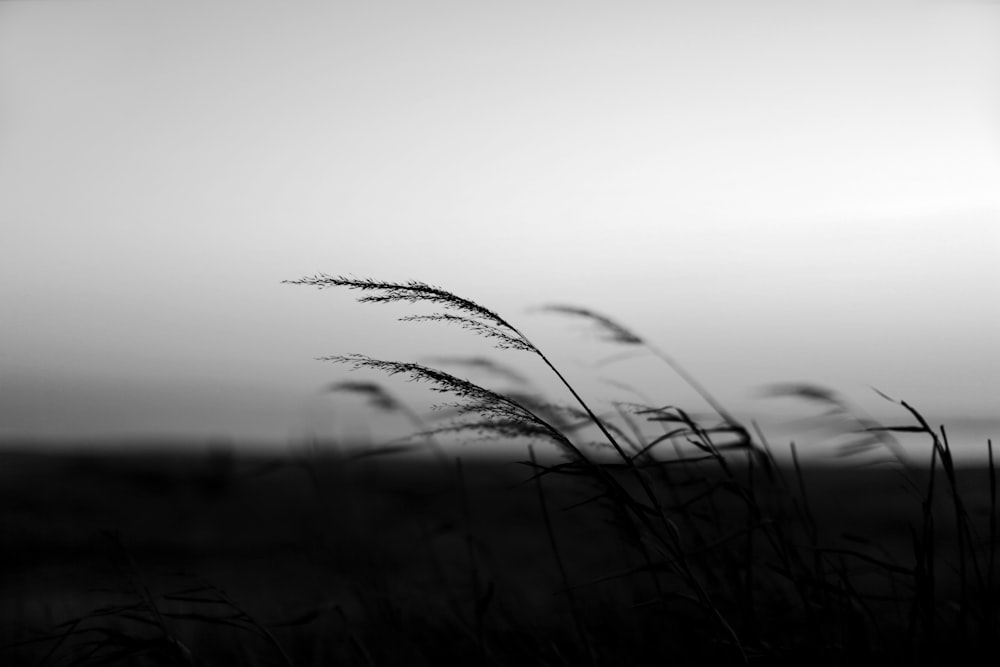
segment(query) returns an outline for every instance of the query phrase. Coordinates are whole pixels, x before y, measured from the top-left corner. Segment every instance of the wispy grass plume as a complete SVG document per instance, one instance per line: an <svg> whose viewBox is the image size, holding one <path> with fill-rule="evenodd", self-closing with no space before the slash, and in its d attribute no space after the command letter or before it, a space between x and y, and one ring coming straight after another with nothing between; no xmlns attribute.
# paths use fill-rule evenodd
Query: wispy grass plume
<svg viewBox="0 0 1000 667"><path fill-rule="evenodd" d="M647 340L615 320L591 309L576 306L557 304L540 306L537 310L584 318L596 324L603 340L619 344L642 346L665 363L706 401L719 416L732 425L740 425L739 421L715 398L713 394L690 373L674 359ZM743 432L749 442L749 434L744 427Z"/></svg>
<svg viewBox="0 0 1000 667"><path fill-rule="evenodd" d="M436 304L463 314L440 313L423 316L408 316L400 319L408 321L435 321L459 325L476 333L498 340L497 346L503 349L513 349L538 352L521 332L495 312L471 300L463 298L441 288L417 281L397 283L322 274L295 280L282 281L286 284L314 286L322 289L337 286L374 293L357 298L359 302L382 303L392 303L399 302Z"/></svg>

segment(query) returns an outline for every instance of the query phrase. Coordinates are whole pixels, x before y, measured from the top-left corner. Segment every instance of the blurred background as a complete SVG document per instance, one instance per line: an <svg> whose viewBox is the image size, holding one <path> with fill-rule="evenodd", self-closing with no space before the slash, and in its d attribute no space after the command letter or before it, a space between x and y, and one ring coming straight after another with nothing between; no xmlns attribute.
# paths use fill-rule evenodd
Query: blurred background
<svg viewBox="0 0 1000 667"><path fill-rule="evenodd" d="M1000 4L959 1L736 2L276 3L251 2L171 3L95 0L84 3L0 2L0 438L123 438L154 435L278 443L304 436L375 438L410 429L403 418L381 416L358 397L321 393L332 381L379 379L314 359L353 352L402 361L469 354L505 359L546 389L558 388L525 353L495 351L467 332L394 319L427 309L356 304L356 294L280 284L318 272L436 284L498 311L518 326L596 400L642 400L600 378L615 378L660 404L706 407L668 368L649 355L595 366L622 349L596 341L587 322L528 311L541 303L587 306L623 322L676 358L737 413L771 419L799 409L793 402L760 397L761 385L804 380L836 389L867 410L905 422L903 413L870 390L872 386L965 433L976 449L1000 433L1000 261ZM420 411L433 402L425 387L393 381L385 384Z"/></svg>

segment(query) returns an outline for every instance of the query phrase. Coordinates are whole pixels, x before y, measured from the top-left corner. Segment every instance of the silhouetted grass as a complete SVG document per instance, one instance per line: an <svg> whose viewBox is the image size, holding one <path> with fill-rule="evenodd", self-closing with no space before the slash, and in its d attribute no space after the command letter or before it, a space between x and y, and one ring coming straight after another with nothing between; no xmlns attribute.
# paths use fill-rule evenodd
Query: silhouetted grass
<svg viewBox="0 0 1000 667"><path fill-rule="evenodd" d="M704 664L964 664L991 647L998 627L996 608L997 486L991 441L986 466L956 465L945 428L932 428L915 408L899 400L901 425L879 425L827 389L804 384L775 386L774 392L800 397L854 423L841 453L848 459L877 450L891 455L883 467L804 465L793 442L790 461L780 458L757 426L743 424L677 362L619 323L587 308L548 305L547 312L588 319L612 343L649 350L703 397L718 419L700 420L682 406L621 402L607 415L575 389L540 348L498 312L434 286L319 275L291 283L361 290L363 303L428 303L441 311L403 320L458 325L508 351L531 354L565 389L565 401L544 396L521 374L492 359L444 357L437 363L484 372L517 386L504 392L419 362L381 360L358 354L325 357L328 361L405 377L447 397L448 422L433 425L374 381L336 382L328 390L359 394L380 411L403 414L438 455L437 461L407 457L408 440L359 451L316 442L293 455L216 457L208 463L173 452L166 457L188 463L171 474L150 454L126 459L97 454L87 470L63 457L63 467L35 463L21 484L8 480L8 566L16 591L4 612L8 655L27 664L495 664L599 665ZM452 461L437 438L456 435L502 439L528 453L518 464L473 455ZM110 558L115 569L90 569L75 582L103 582L104 590L41 583L46 576ZM893 435L922 434L928 441L926 464L915 463ZM552 444L558 458L537 456L534 444Z"/></svg>

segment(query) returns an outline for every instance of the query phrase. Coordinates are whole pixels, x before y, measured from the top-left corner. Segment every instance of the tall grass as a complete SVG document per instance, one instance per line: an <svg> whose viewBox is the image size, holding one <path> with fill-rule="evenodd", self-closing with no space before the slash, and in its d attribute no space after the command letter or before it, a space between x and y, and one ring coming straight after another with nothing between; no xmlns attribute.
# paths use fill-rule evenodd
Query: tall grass
<svg viewBox="0 0 1000 667"><path fill-rule="evenodd" d="M503 364L483 358L438 358L439 365L478 369L516 381L517 389L502 392L431 365L351 354L322 357L326 361L408 378L447 398L440 406L453 418L433 425L377 383L340 381L327 389L358 394L379 410L400 413L437 454L439 467L453 478L454 529L462 538L459 561L443 562L430 545L434 528L421 522L422 545L408 544L402 556L413 560L426 548L426 578L445 600L405 605L388 583L391 563L361 548L384 528L363 519L340 531L331 558L350 551L357 583L357 607L317 607L279 624L259 621L219 587L206 582L159 594L144 584L138 562L116 541L134 600L70 619L32 643L50 647L46 662L75 640L92 653L61 664L108 664L140 655L154 664L208 664L220 654L176 633L177 625L236 630L260 643L256 659L243 647L233 654L246 664L313 664L321 659L349 665L438 664L652 665L721 664L965 664L992 646L997 630L997 482L991 441L987 441L988 466L967 471L955 462L945 427L934 428L906 401L894 401L906 423L885 426L862 414L833 392L813 385L782 385L774 391L810 401L854 421L845 457L877 450L887 453L909 506L899 513L872 506L865 526L840 525L820 482L830 472L801 463L795 443L790 443L791 461L781 458L756 423L744 424L680 364L627 327L591 309L563 305L543 307L549 313L588 320L605 339L630 349L646 349L692 387L715 414L711 419L697 419L691 409L649 402L616 402L610 414L573 386L546 353L509 320L477 302L421 282L396 283L318 274L287 283L360 291L359 302L429 304L437 311L401 320L459 326L511 354L528 354L565 390L562 401L544 395ZM534 490L536 526L544 533L548 562L491 562L483 516L497 509L477 506L462 460L450 460L437 438L455 436L529 442L521 481ZM343 521L351 508L344 477L332 483L302 459L329 522ZM535 569L554 573L544 594L553 600L545 616L527 613L511 583ZM904 549L870 530L884 512L908 538ZM344 457L339 465L352 466L401 451L397 443ZM921 434L928 440L923 464L895 440L897 434ZM618 554L595 572L579 565L598 552ZM967 484L973 475L985 476L986 498L971 497ZM534 444L553 445L559 459L536 457Z"/></svg>
<svg viewBox="0 0 1000 667"><path fill-rule="evenodd" d="M584 417L597 429L614 455L610 459L575 441L570 432L541 413L538 400L520 400L434 368L410 362L387 361L356 354L324 359L428 382L431 390L455 397L458 414L477 418L450 424L436 432L467 430L550 441L565 457L558 465L527 461L537 477L568 474L587 481L613 521L623 544L636 551L640 565L610 577L645 577L653 594L645 608L663 621L663 634L697 625L696 640L678 635L665 643L691 657L747 663L758 658L793 660L799 654L835 662L876 655L889 662L911 663L960 659L978 645L986 646L997 627L993 593L996 559L996 483L990 441L990 505L985 538L967 510L952 452L943 427L938 434L910 404L898 402L915 423L887 427L857 416L857 437L844 450L849 455L883 446L893 457L921 508L920 523L911 527L912 555L905 563L879 545L877 536L837 535L832 543L824 542L810 507L809 483L796 456L792 472L784 470L762 437L757 437L676 361L621 324L587 308L549 305L545 310L592 321L609 341L626 346L645 346L686 381L718 414L718 423L701 424L679 407L632 404L622 418L639 418L662 425L664 434L645 442L599 414L533 341L497 313L469 299L421 282L394 283L319 274L289 283L323 288L338 287L364 292L358 301L372 303L427 303L439 307L439 313L405 317L401 320L454 324L489 339L499 348L529 353L558 378L571 403L558 405L556 412ZM936 482L941 471L947 484L957 549L955 561L945 564L935 558L939 538L934 507L939 500ZM931 456L926 468L912 468L894 437L896 433L921 433L929 438ZM815 386L785 386L784 391L848 415L851 409L833 393ZM957 574L958 599L937 582L942 566ZM552 535L552 550L557 559L573 557L561 554ZM600 656L600 646L582 637L584 643ZM661 454L665 442L675 446L667 455Z"/></svg>

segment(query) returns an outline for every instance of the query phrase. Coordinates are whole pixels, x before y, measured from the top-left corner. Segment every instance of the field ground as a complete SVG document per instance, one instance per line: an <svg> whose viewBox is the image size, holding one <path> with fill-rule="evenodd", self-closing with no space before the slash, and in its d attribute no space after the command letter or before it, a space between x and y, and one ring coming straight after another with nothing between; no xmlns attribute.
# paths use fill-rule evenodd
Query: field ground
<svg viewBox="0 0 1000 667"><path fill-rule="evenodd" d="M553 525L548 531L538 489L527 465L466 456L461 463L379 456L238 454L229 448L197 453L166 447L135 452L83 448L44 452L10 445L0 453L0 591L0 661L4 664L283 664L503 664L587 664L588 654L598 664L685 664L682 648L710 641L705 613L676 606L659 612L649 574L611 576L642 564L598 502L562 509L593 496L593 488L569 476L544 475L542 491ZM818 532L813 543L845 548L840 561L852 570L852 584L887 597L906 583L877 569L865 575L860 553L909 568L914 566L913 529L920 530L926 472L912 471L920 493L909 490L900 469L810 465L800 475ZM826 637L780 601L790 593L766 550L746 551L754 565L691 547L715 591L743 585L726 579L761 577L744 598L722 599L719 608L749 638L747 660L752 664L794 664L804 655L818 664L846 664L855 654L842 636L810 655L810 646ZM903 661L909 605L874 599L865 615L866 652ZM958 539L944 503L934 524L940 625L956 622L946 602L963 596L954 563ZM699 529L723 536L746 524L746 511L736 493L711 496L709 508L675 515L684 540ZM990 517L989 474L978 465L959 472L966 509L982 533ZM802 502L794 470L782 468L789 485L769 490L757 470L757 504L764 519L787 520L778 508ZM567 594L551 539L555 544L573 593ZM691 656L732 655L723 645ZM746 467L735 463L735 478L747 479ZM790 542L806 542L789 523ZM776 646L775 636L787 636L787 646Z"/></svg>

